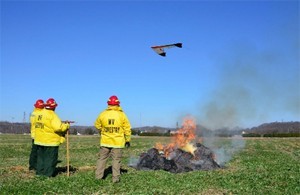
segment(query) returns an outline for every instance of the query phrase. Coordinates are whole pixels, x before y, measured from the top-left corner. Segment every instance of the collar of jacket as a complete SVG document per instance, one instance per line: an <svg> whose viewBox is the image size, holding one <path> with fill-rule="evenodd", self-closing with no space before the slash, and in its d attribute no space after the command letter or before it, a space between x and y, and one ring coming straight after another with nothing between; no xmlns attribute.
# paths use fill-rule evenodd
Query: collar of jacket
<svg viewBox="0 0 300 195"><path fill-rule="evenodd" d="M122 111L122 108L120 106L116 106L108 105L107 110L113 110Z"/></svg>

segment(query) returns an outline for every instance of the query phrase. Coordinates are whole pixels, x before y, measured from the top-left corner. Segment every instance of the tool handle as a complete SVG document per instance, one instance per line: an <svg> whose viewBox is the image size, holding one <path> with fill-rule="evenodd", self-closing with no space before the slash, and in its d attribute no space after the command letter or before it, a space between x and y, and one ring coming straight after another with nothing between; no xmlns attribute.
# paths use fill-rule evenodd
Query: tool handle
<svg viewBox="0 0 300 195"><path fill-rule="evenodd" d="M70 173L69 157L69 132L68 130L66 136L66 140L67 144L66 142L67 147L66 145L67 149L67 155L66 153L67 159L67 177L69 177Z"/></svg>

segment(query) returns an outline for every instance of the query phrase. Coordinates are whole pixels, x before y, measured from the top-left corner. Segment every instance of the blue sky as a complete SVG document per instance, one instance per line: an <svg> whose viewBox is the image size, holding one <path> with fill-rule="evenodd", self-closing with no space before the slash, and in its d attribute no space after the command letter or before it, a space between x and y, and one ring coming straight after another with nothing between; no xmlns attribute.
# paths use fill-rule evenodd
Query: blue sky
<svg viewBox="0 0 300 195"><path fill-rule="evenodd" d="M183 118L188 115L194 117L197 123L211 128L230 127L252 127L266 122L283 121L300 121L300 72L299 1L70 1L5 1L1 2L1 110L0 121L22 122L25 114L27 122L35 100L53 98L60 104L56 111L62 120L75 120L78 125L92 125L100 112L107 107L106 102L111 95L117 95L133 127L150 126L176 127L177 123L181 124ZM183 42L183 48L166 49L167 57L161 57L152 50L150 46Z"/></svg>

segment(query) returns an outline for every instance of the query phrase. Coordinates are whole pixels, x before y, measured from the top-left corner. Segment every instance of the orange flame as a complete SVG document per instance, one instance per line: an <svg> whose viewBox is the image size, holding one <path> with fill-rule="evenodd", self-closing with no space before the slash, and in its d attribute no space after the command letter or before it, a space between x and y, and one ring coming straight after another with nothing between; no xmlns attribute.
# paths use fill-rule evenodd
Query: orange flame
<svg viewBox="0 0 300 195"><path fill-rule="evenodd" d="M169 145L164 145L160 143L157 143L155 147L157 149L158 149L160 153L163 153L167 158L171 152L178 148L179 148L194 155L194 150L195 152L196 148L191 142L196 138L195 132L196 128L196 124L194 120L191 118L185 118L182 127L176 132L173 135L171 139L171 143L167 144Z"/></svg>

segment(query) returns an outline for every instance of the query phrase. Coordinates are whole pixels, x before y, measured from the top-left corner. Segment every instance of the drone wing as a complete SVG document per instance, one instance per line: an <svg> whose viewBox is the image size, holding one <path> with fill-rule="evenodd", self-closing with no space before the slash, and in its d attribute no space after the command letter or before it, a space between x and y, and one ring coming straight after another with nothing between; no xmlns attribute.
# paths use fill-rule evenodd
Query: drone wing
<svg viewBox="0 0 300 195"><path fill-rule="evenodd" d="M158 54L164 57L166 56L166 52L164 50L165 48L169 48L176 47L182 48L182 43L174 43L176 44L171 44L156 46L155 46L150 47Z"/></svg>

